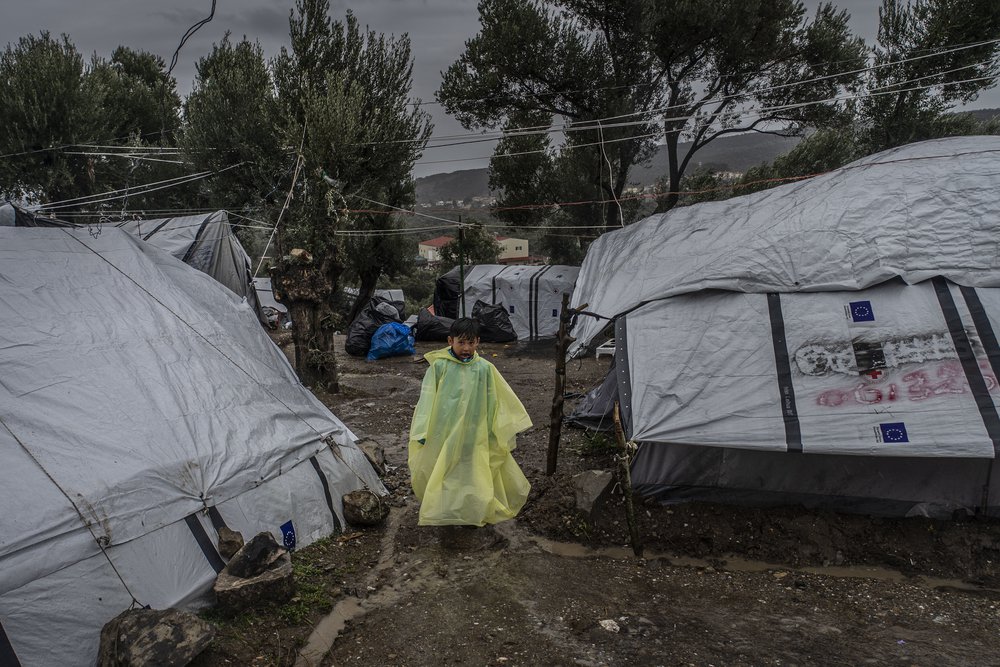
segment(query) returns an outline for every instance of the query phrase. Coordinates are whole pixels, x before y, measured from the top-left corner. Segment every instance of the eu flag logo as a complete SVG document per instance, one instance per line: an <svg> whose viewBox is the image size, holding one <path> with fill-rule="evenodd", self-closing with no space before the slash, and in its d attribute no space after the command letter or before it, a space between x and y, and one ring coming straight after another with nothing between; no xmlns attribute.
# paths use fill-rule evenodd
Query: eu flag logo
<svg viewBox="0 0 1000 667"><path fill-rule="evenodd" d="M869 300L861 301L849 302L849 306L852 322L874 322L875 318L872 306Z"/></svg>
<svg viewBox="0 0 1000 667"><path fill-rule="evenodd" d="M909 442L907 431L903 422L895 423L883 423L878 425L882 436L882 441L886 443L905 443Z"/></svg>
<svg viewBox="0 0 1000 667"><path fill-rule="evenodd" d="M280 526L283 537L283 543L285 548L289 550L294 550L296 543L296 536L294 527L292 521L290 520Z"/></svg>

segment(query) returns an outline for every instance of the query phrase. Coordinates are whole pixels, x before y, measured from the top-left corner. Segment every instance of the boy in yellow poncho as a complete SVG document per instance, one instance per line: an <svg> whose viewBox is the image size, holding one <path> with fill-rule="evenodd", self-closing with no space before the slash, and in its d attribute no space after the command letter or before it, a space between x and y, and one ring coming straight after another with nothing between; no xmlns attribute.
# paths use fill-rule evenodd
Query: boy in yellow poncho
<svg viewBox="0 0 1000 667"><path fill-rule="evenodd" d="M449 348L430 352L425 355L430 367L425 374L410 429L408 461L414 493L420 502L419 525L461 525L484 526L513 518L524 505L531 486L512 457L516 434L532 426L530 418L511 388L493 365L478 355L479 327L475 320L461 317L452 325L448 339Z"/></svg>

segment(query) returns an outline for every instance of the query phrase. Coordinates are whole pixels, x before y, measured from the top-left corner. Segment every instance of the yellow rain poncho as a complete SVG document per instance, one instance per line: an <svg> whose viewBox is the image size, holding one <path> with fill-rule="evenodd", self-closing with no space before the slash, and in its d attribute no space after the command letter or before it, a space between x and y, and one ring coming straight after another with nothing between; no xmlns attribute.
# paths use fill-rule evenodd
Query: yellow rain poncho
<svg viewBox="0 0 1000 667"><path fill-rule="evenodd" d="M419 525L482 525L496 523L513 518L524 505L531 486L511 455L517 433L531 427L530 418L511 388L492 364L476 354L467 362L460 361L446 348L425 354L430 366L425 375L410 429L408 461L414 493L420 502Z"/></svg>

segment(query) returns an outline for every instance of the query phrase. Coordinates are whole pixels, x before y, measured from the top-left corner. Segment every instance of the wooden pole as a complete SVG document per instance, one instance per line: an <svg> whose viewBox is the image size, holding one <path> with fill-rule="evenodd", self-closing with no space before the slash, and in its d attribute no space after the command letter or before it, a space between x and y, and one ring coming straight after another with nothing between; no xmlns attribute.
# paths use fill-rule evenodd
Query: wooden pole
<svg viewBox="0 0 1000 667"><path fill-rule="evenodd" d="M627 522L630 535L630 539L634 554L638 558L642 558L643 548L639 536L632 495L632 489L630 473L630 462L631 456L630 447L626 440L621 423L619 404L617 400L614 405L614 423L616 440L620 449L620 453L616 458L619 464L619 476L624 495Z"/></svg>
<svg viewBox="0 0 1000 667"><path fill-rule="evenodd" d="M547 459L546 476L555 474L563 415L564 396L566 367L565 356L569 345L574 339L568 335L569 323L574 311L569 308L569 293L563 293L562 298L559 327L556 344L555 383L552 406L550 417L550 433Z"/></svg>

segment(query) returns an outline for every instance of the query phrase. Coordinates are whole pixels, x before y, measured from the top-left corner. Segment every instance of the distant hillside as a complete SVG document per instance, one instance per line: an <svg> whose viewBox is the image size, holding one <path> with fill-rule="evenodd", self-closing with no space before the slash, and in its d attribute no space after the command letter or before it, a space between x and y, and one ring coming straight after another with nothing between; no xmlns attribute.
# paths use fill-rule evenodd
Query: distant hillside
<svg viewBox="0 0 1000 667"><path fill-rule="evenodd" d="M485 196L489 194L487 169L481 168L433 175L416 179L416 199L418 203L426 203L433 204L438 201L463 200L467 201L476 196Z"/></svg>
<svg viewBox="0 0 1000 667"><path fill-rule="evenodd" d="M776 157L791 150L801 139L800 137L783 137L767 134L750 133L746 134L721 137L711 142L696 153L686 173L691 173L699 167L710 168L721 171L742 171L765 162L770 162ZM662 148L645 164L632 169L631 180L641 186L652 185L667 173L667 152ZM679 153L683 156L689 144L681 144Z"/></svg>
<svg viewBox="0 0 1000 667"><path fill-rule="evenodd" d="M717 139L699 151L693 167L703 166L723 170L740 171L767 161L789 150L798 142L800 138L787 138L763 134L749 134ZM438 201L468 200L475 196L488 196L488 170L482 168L433 175L416 179L416 198L418 203L434 204ZM646 165L634 167L630 180L641 186L651 185L666 172L667 156L662 148Z"/></svg>

